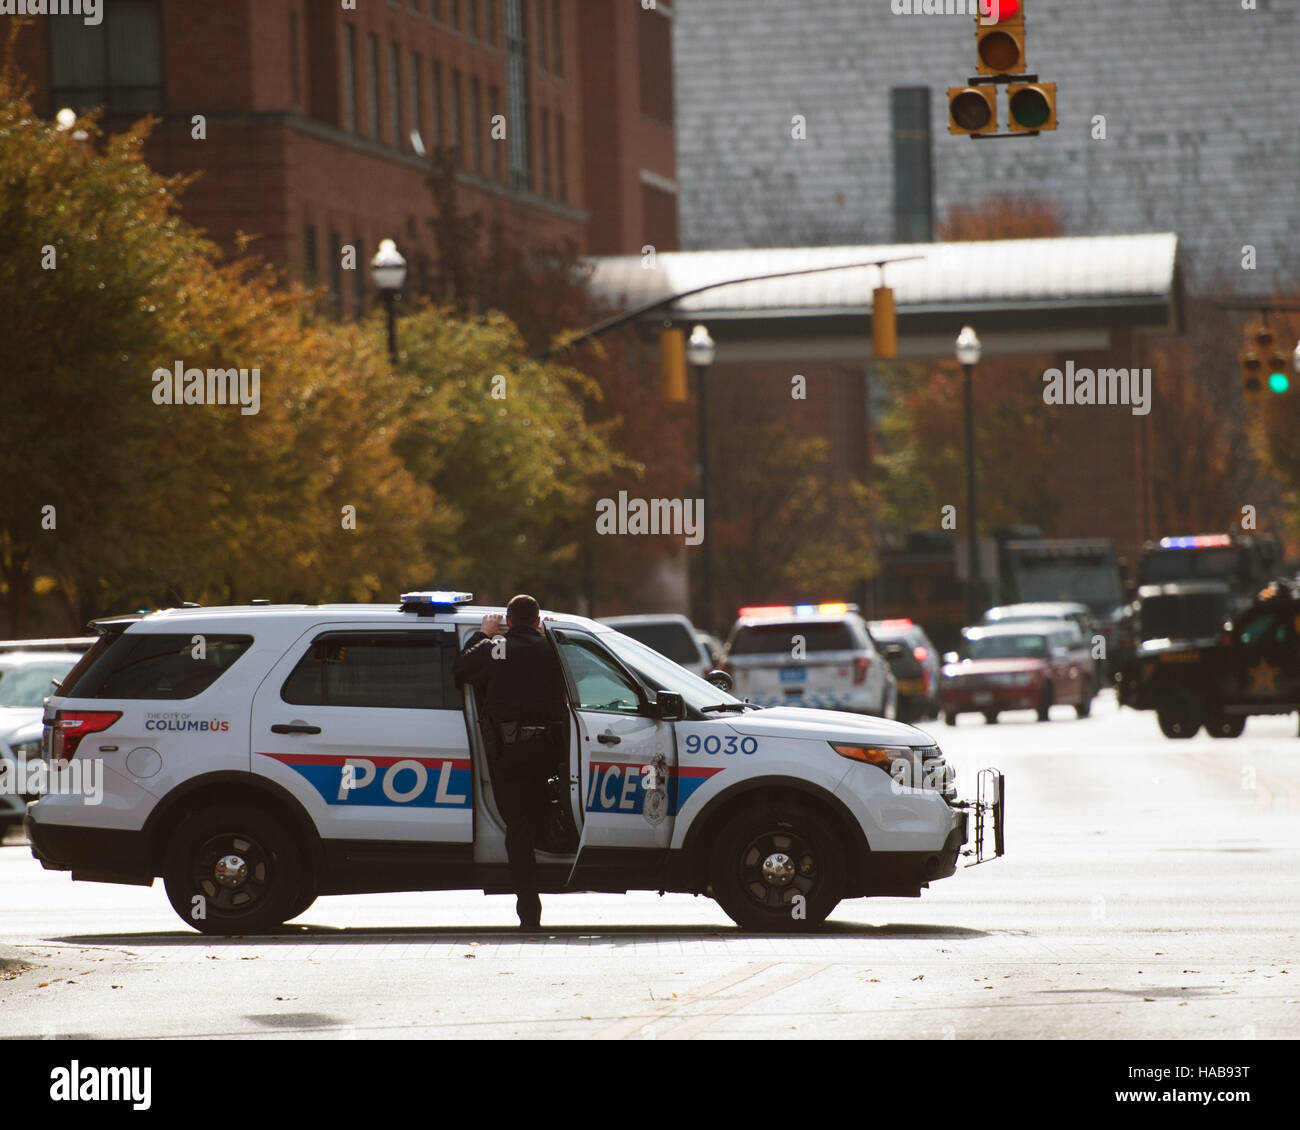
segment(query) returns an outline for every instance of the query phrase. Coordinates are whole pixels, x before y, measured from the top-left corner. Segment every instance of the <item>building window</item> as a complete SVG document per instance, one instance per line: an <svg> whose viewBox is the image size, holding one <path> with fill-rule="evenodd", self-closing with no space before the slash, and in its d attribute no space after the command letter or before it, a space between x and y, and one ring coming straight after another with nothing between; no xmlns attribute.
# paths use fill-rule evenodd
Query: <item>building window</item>
<svg viewBox="0 0 1300 1130"><path fill-rule="evenodd" d="M442 20L442 0L430 0L429 5L429 11L431 20L439 22Z"/></svg>
<svg viewBox="0 0 1300 1130"><path fill-rule="evenodd" d="M103 105L109 118L134 117L163 110L162 49L158 0L120 0L107 6L98 25L87 25L82 19L62 18L43 21L48 29L52 103L55 108L70 107L81 112Z"/></svg>
<svg viewBox="0 0 1300 1130"><path fill-rule="evenodd" d="M930 91L925 86L892 89L892 118L894 173L894 235L897 243L928 242L933 240L933 203L932 148L930 124Z"/></svg>
<svg viewBox="0 0 1300 1130"><path fill-rule="evenodd" d="M556 113L555 120L555 137L556 149L555 160L557 176L558 199L563 202L568 202L566 122L562 115Z"/></svg>
<svg viewBox="0 0 1300 1130"><path fill-rule="evenodd" d="M546 0L535 0L535 31L537 43L537 62L540 69L545 70L548 64L547 53L547 31Z"/></svg>
<svg viewBox="0 0 1300 1130"><path fill-rule="evenodd" d="M431 124L433 144L441 148L445 143L445 137L443 119L443 88L441 63L435 60L432 64L431 79Z"/></svg>
<svg viewBox="0 0 1300 1130"><path fill-rule="evenodd" d="M472 77L470 81L471 109L471 141L473 153L473 167L475 172L482 173L483 169L482 134L483 134L481 84L479 77Z"/></svg>
<svg viewBox="0 0 1300 1130"><path fill-rule="evenodd" d="M503 155L504 147L501 140L492 136L491 130L495 129L496 120L500 113L500 91L497 85L489 85L489 132L492 155L492 176L498 181L503 180L503 172L504 168Z"/></svg>
<svg viewBox="0 0 1300 1130"><path fill-rule="evenodd" d="M357 100L355 46L356 35L354 25L344 24L344 126L347 131L355 134L358 128L357 119Z"/></svg>
<svg viewBox="0 0 1300 1130"><path fill-rule="evenodd" d="M418 15L421 10L420 0L410 0L410 8L411 12Z"/></svg>
<svg viewBox="0 0 1300 1130"><path fill-rule="evenodd" d="M380 118L379 107L379 46L377 37L371 33L367 38L368 44L367 60L368 68L367 82L368 90L368 133L370 137L378 139Z"/></svg>
<svg viewBox="0 0 1300 1130"><path fill-rule="evenodd" d="M298 13L290 10L289 18L290 90L291 106L296 109L301 107L301 79Z"/></svg>
<svg viewBox="0 0 1300 1130"><path fill-rule="evenodd" d="M331 310L336 317L341 317L342 311L342 291L343 287L342 268L342 247L341 240L337 232L329 232L329 252L331 257L330 272L329 299Z"/></svg>
<svg viewBox="0 0 1300 1130"><path fill-rule="evenodd" d="M478 39L480 30L479 23L479 13L478 0L466 0L467 10L467 27L468 33L471 38Z"/></svg>
<svg viewBox="0 0 1300 1130"><path fill-rule="evenodd" d="M544 196L550 197L552 193L551 149L550 136L550 113L548 109L540 108L540 130L539 145L541 165L541 191Z"/></svg>
<svg viewBox="0 0 1300 1130"><path fill-rule="evenodd" d="M402 145L401 100L400 52L397 44L389 43L388 62L389 69L388 84L389 105L393 146L400 149Z"/></svg>
<svg viewBox="0 0 1300 1130"><path fill-rule="evenodd" d="M563 33L561 0L551 0L552 24L552 70L557 75L563 74Z"/></svg>
<svg viewBox="0 0 1300 1130"><path fill-rule="evenodd" d="M485 35L487 42L493 46L498 46L498 27L497 8L498 0L483 0L484 4L485 28Z"/></svg>
<svg viewBox="0 0 1300 1130"><path fill-rule="evenodd" d="M411 81L410 91L411 97L409 118L412 130L419 135L422 143L425 139L424 107L423 98L423 75L422 58L419 52L411 51L411 67L410 71Z"/></svg>
<svg viewBox="0 0 1300 1130"><path fill-rule="evenodd" d="M637 36L638 44L638 75L641 111L662 124L673 125L674 115L672 56L672 22L658 10L641 8L638 12Z"/></svg>
<svg viewBox="0 0 1300 1130"><path fill-rule="evenodd" d="M459 0L447 0L448 12L448 21L455 30L459 31L461 26L460 21L460 17Z"/></svg>
<svg viewBox="0 0 1300 1130"><path fill-rule="evenodd" d="M461 74L459 70L453 70L451 88L452 141L452 145L458 149L460 165L465 166L465 148L463 143L462 90Z"/></svg>
<svg viewBox="0 0 1300 1130"><path fill-rule="evenodd" d="M507 68L507 115L510 161L510 185L517 189L531 188L532 176L529 158L529 101L527 55L527 20L524 0L505 0Z"/></svg>
<svg viewBox="0 0 1300 1130"><path fill-rule="evenodd" d="M316 281L318 271L317 248L317 235L315 227L311 225L306 225L304 231L304 256L303 260L304 278L310 285Z"/></svg>

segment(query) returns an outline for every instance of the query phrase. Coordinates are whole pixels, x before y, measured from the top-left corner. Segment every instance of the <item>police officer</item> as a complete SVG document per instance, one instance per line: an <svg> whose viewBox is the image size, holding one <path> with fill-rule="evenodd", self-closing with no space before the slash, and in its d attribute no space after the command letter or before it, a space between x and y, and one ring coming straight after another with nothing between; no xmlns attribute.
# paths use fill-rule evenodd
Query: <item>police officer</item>
<svg viewBox="0 0 1300 1130"><path fill-rule="evenodd" d="M557 655L541 629L539 604L533 597L521 594L512 598L507 607L505 632L501 633L501 616L485 614L480 631L471 635L453 667L457 683L472 682L478 692L484 740L492 769L498 805L506 824L506 843L511 881L517 896L517 911L523 930L539 928L541 905L538 895L534 851L546 797L546 783L559 751L567 698Z"/></svg>

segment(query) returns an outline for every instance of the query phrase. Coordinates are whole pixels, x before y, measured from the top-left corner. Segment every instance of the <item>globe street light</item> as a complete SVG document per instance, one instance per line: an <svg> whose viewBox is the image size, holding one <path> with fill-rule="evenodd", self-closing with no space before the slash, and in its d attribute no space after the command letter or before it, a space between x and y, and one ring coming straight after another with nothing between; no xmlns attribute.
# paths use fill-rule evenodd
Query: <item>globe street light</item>
<svg viewBox="0 0 1300 1130"><path fill-rule="evenodd" d="M391 238L380 241L379 249L371 261L372 280L383 297L387 311L388 329L388 346L391 360L395 365L397 358L396 322L396 300L406 278L407 264Z"/></svg>
<svg viewBox="0 0 1300 1130"><path fill-rule="evenodd" d="M710 510L707 497L708 472L706 375L716 356L716 346L705 325L695 325L686 346L687 361L695 370L697 381L699 482L700 499L703 512L703 537L701 571L701 601L703 608L703 620L700 625L704 631L712 631L712 612L711 544L709 536Z"/></svg>
<svg viewBox="0 0 1300 1130"><path fill-rule="evenodd" d="M956 358L963 365L965 421L967 497L966 521L968 550L968 572L966 592L966 623L974 623L980 613L976 606L977 576L977 547L975 490L973 371L981 356L981 343L974 329L965 325L957 338L955 344Z"/></svg>

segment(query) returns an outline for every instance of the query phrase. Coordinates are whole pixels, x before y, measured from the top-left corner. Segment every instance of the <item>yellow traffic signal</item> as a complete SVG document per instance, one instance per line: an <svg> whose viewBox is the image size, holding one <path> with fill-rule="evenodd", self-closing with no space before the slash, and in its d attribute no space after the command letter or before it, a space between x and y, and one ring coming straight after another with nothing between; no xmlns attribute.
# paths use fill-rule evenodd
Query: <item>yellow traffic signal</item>
<svg viewBox="0 0 1300 1130"><path fill-rule="evenodd" d="M897 325L896 310L893 291L889 288L883 286L873 290L873 301L871 318L873 358L878 359L897 359Z"/></svg>
<svg viewBox="0 0 1300 1130"><path fill-rule="evenodd" d="M976 29L978 68L979 74L1024 74L1027 68L1023 4L1018 0L987 0L976 16Z"/></svg>
<svg viewBox="0 0 1300 1130"><path fill-rule="evenodd" d="M1011 132L1049 131L1057 129L1056 108L1056 83L1035 83L1007 84L1008 104L1008 124Z"/></svg>
<svg viewBox="0 0 1300 1130"><path fill-rule="evenodd" d="M990 134L997 133L996 88L992 86L962 86L948 88L950 133L962 135Z"/></svg>
<svg viewBox="0 0 1300 1130"><path fill-rule="evenodd" d="M687 387L684 330L677 328L666 328L660 330L659 341L660 364L664 398L667 402L682 403L687 402Z"/></svg>

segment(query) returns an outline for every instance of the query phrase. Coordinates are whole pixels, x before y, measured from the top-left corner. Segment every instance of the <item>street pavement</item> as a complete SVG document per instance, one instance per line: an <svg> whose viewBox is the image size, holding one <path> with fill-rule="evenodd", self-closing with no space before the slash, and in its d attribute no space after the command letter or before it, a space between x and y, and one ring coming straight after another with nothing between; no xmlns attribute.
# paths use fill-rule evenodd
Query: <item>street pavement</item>
<svg viewBox="0 0 1300 1130"><path fill-rule="evenodd" d="M1153 715L1120 710L1106 693L1085 721L1059 706L1047 725L1016 712L991 727L972 714L954 728L926 722L957 768L959 789L967 796L979 766L998 765L1007 775L1007 856L939 881L919 898L843 902L822 932L801 938L741 934L708 899L650 894L545 896L542 932L525 936L513 928L512 898L460 892L322 898L286 936L207 940L175 919L159 882L152 889L76 883L40 869L19 839L0 848L0 955L28 963L23 970L0 964L0 1037L631 1038L1102 1038L1251 1040L1300 1037L1300 745L1294 716L1252 719L1241 739L1172 741L1160 736Z"/></svg>

